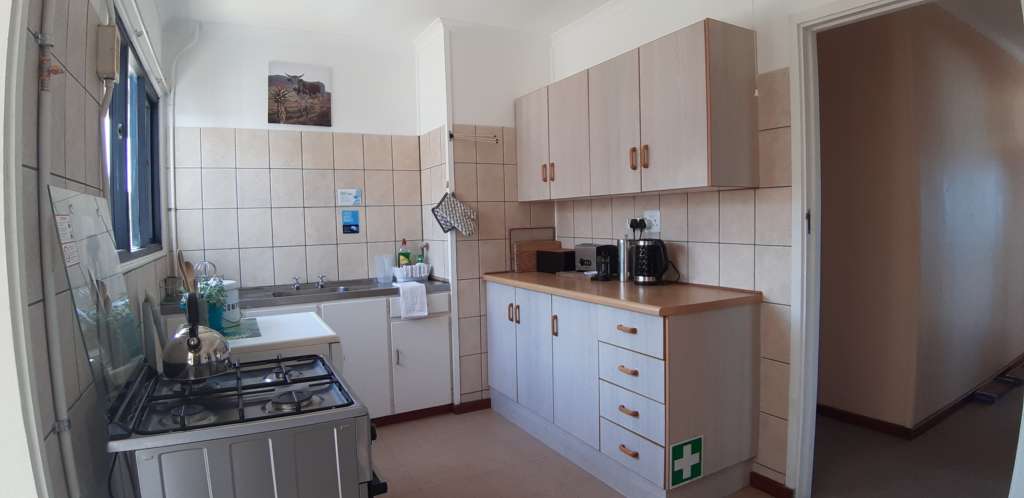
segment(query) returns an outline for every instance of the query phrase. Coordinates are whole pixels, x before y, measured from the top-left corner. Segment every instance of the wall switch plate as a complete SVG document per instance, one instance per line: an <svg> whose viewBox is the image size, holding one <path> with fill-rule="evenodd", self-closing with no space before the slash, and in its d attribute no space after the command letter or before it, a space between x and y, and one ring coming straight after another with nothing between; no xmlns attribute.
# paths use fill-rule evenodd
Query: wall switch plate
<svg viewBox="0 0 1024 498"><path fill-rule="evenodd" d="M646 230L648 232L654 232L661 233L660 210L647 210L643 212L643 217L645 220L647 225Z"/></svg>

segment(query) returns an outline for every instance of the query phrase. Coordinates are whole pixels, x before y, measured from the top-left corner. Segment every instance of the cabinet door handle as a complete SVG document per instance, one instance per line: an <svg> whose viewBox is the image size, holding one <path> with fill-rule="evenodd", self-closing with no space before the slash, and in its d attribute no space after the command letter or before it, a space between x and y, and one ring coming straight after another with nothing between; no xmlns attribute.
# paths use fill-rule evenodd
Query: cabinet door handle
<svg viewBox="0 0 1024 498"><path fill-rule="evenodd" d="M620 444L618 447L619 451L629 457L637 460L639 456L639 452L630 449L623 444Z"/></svg>
<svg viewBox="0 0 1024 498"><path fill-rule="evenodd" d="M618 411L628 416L635 418L639 418L639 411L630 409L624 405L620 404L618 407Z"/></svg>
<svg viewBox="0 0 1024 498"><path fill-rule="evenodd" d="M400 360L400 350L396 349L395 351L396 357L395 364L399 366L401 365Z"/></svg>
<svg viewBox="0 0 1024 498"><path fill-rule="evenodd" d="M507 309L507 318L510 322L514 321L513 312L513 306L515 306L511 303L509 303Z"/></svg>
<svg viewBox="0 0 1024 498"><path fill-rule="evenodd" d="M558 316L556 315L552 315L551 320L551 324L552 336L558 336Z"/></svg>
<svg viewBox="0 0 1024 498"><path fill-rule="evenodd" d="M629 376L633 376L635 377L639 375L638 369L634 369L628 368L623 365L618 365L617 369L622 373Z"/></svg>
<svg viewBox="0 0 1024 498"><path fill-rule="evenodd" d="M555 163L551 162L549 165L550 172L549 176L549 180L552 182L556 181L555 180Z"/></svg>
<svg viewBox="0 0 1024 498"><path fill-rule="evenodd" d="M546 163L541 165L542 175L542 182L548 182L548 166Z"/></svg>
<svg viewBox="0 0 1024 498"><path fill-rule="evenodd" d="M519 324L520 322L520 305L516 304L514 308L514 323Z"/></svg>
<svg viewBox="0 0 1024 498"><path fill-rule="evenodd" d="M633 146L635 147L630 147L629 152L629 168L632 170L638 170L637 157L637 147Z"/></svg>
<svg viewBox="0 0 1024 498"><path fill-rule="evenodd" d="M642 168L646 169L649 168L649 144L644 144L641 148L640 156Z"/></svg>
<svg viewBox="0 0 1024 498"><path fill-rule="evenodd" d="M622 324L618 324L616 327L617 330L621 332L634 335L638 333L638 329L635 327L629 327Z"/></svg>

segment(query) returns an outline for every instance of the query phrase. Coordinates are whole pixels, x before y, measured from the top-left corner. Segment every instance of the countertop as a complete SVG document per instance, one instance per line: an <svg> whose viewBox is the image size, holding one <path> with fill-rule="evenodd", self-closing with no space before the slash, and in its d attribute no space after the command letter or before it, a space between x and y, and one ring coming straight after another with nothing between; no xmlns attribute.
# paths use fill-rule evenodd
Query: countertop
<svg viewBox="0 0 1024 498"><path fill-rule="evenodd" d="M762 302L762 294L758 292L690 284L669 283L650 286L640 286L630 282L624 283L613 281L604 282L575 277L566 277L548 273L530 272L526 273L501 273L485 274L482 278L487 281L559 296L567 298L652 315L667 316L684 314Z"/></svg>
<svg viewBox="0 0 1024 498"><path fill-rule="evenodd" d="M335 333L315 312L303 312L290 314L256 317L261 336L241 339L229 339L231 350L238 353L249 353L269 351L313 345L328 344L334 342L339 342L339 338Z"/></svg>
<svg viewBox="0 0 1024 498"><path fill-rule="evenodd" d="M327 282L323 289L319 289L313 284L303 284L298 292L289 285L284 285L244 288L239 290L239 308L245 309L326 302L330 301L399 295L399 289L392 284L380 284L374 279L352 280ZM428 294L450 291L450 286L447 282L431 280L425 283ZM165 301L161 303L161 315L185 314L178 303Z"/></svg>

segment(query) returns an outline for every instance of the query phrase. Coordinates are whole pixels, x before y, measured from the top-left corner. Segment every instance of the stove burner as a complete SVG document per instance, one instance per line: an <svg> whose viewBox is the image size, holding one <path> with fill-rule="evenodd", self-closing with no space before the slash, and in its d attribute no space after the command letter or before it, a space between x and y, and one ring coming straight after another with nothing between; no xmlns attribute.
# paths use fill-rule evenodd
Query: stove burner
<svg viewBox="0 0 1024 498"><path fill-rule="evenodd" d="M165 422L178 426L184 425L189 426L203 425L215 421L216 416L204 406L197 403L184 403L173 407L169 410L169 414L164 418Z"/></svg>
<svg viewBox="0 0 1024 498"><path fill-rule="evenodd" d="M275 395L263 408L269 413L295 412L314 404L318 404L322 401L321 397L307 390L293 390Z"/></svg>
<svg viewBox="0 0 1024 498"><path fill-rule="evenodd" d="M303 373L298 370L290 368L283 372L279 369L276 369L263 377L263 383L270 383L279 382L285 380L285 374L290 380L295 380L303 377Z"/></svg>

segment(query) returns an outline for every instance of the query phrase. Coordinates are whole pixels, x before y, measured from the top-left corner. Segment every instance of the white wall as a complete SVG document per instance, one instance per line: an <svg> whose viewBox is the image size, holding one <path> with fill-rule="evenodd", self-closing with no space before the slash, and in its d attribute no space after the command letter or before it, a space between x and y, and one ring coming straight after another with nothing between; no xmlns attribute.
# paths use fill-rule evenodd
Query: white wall
<svg viewBox="0 0 1024 498"><path fill-rule="evenodd" d="M456 21L446 20L445 27L449 30L451 47L450 60L452 84L453 118L455 123L495 126L514 126L514 99L549 83L549 42L546 36L537 33Z"/></svg>
<svg viewBox="0 0 1024 498"><path fill-rule="evenodd" d="M291 125L267 125L267 78L269 61L281 61L331 66L333 70L331 90L333 111L332 130L349 132L411 135L417 133L416 110L415 59L413 46L384 46L368 44L337 34L288 31L223 24L204 24L197 44L183 56L178 66L176 126L193 127L273 128L299 129ZM316 130L327 131L321 127L307 127Z"/></svg>
<svg viewBox="0 0 1024 498"><path fill-rule="evenodd" d="M445 63L445 29L441 20L437 19L422 32L414 41L416 69L417 134L424 134L444 124L447 120L447 87Z"/></svg>

